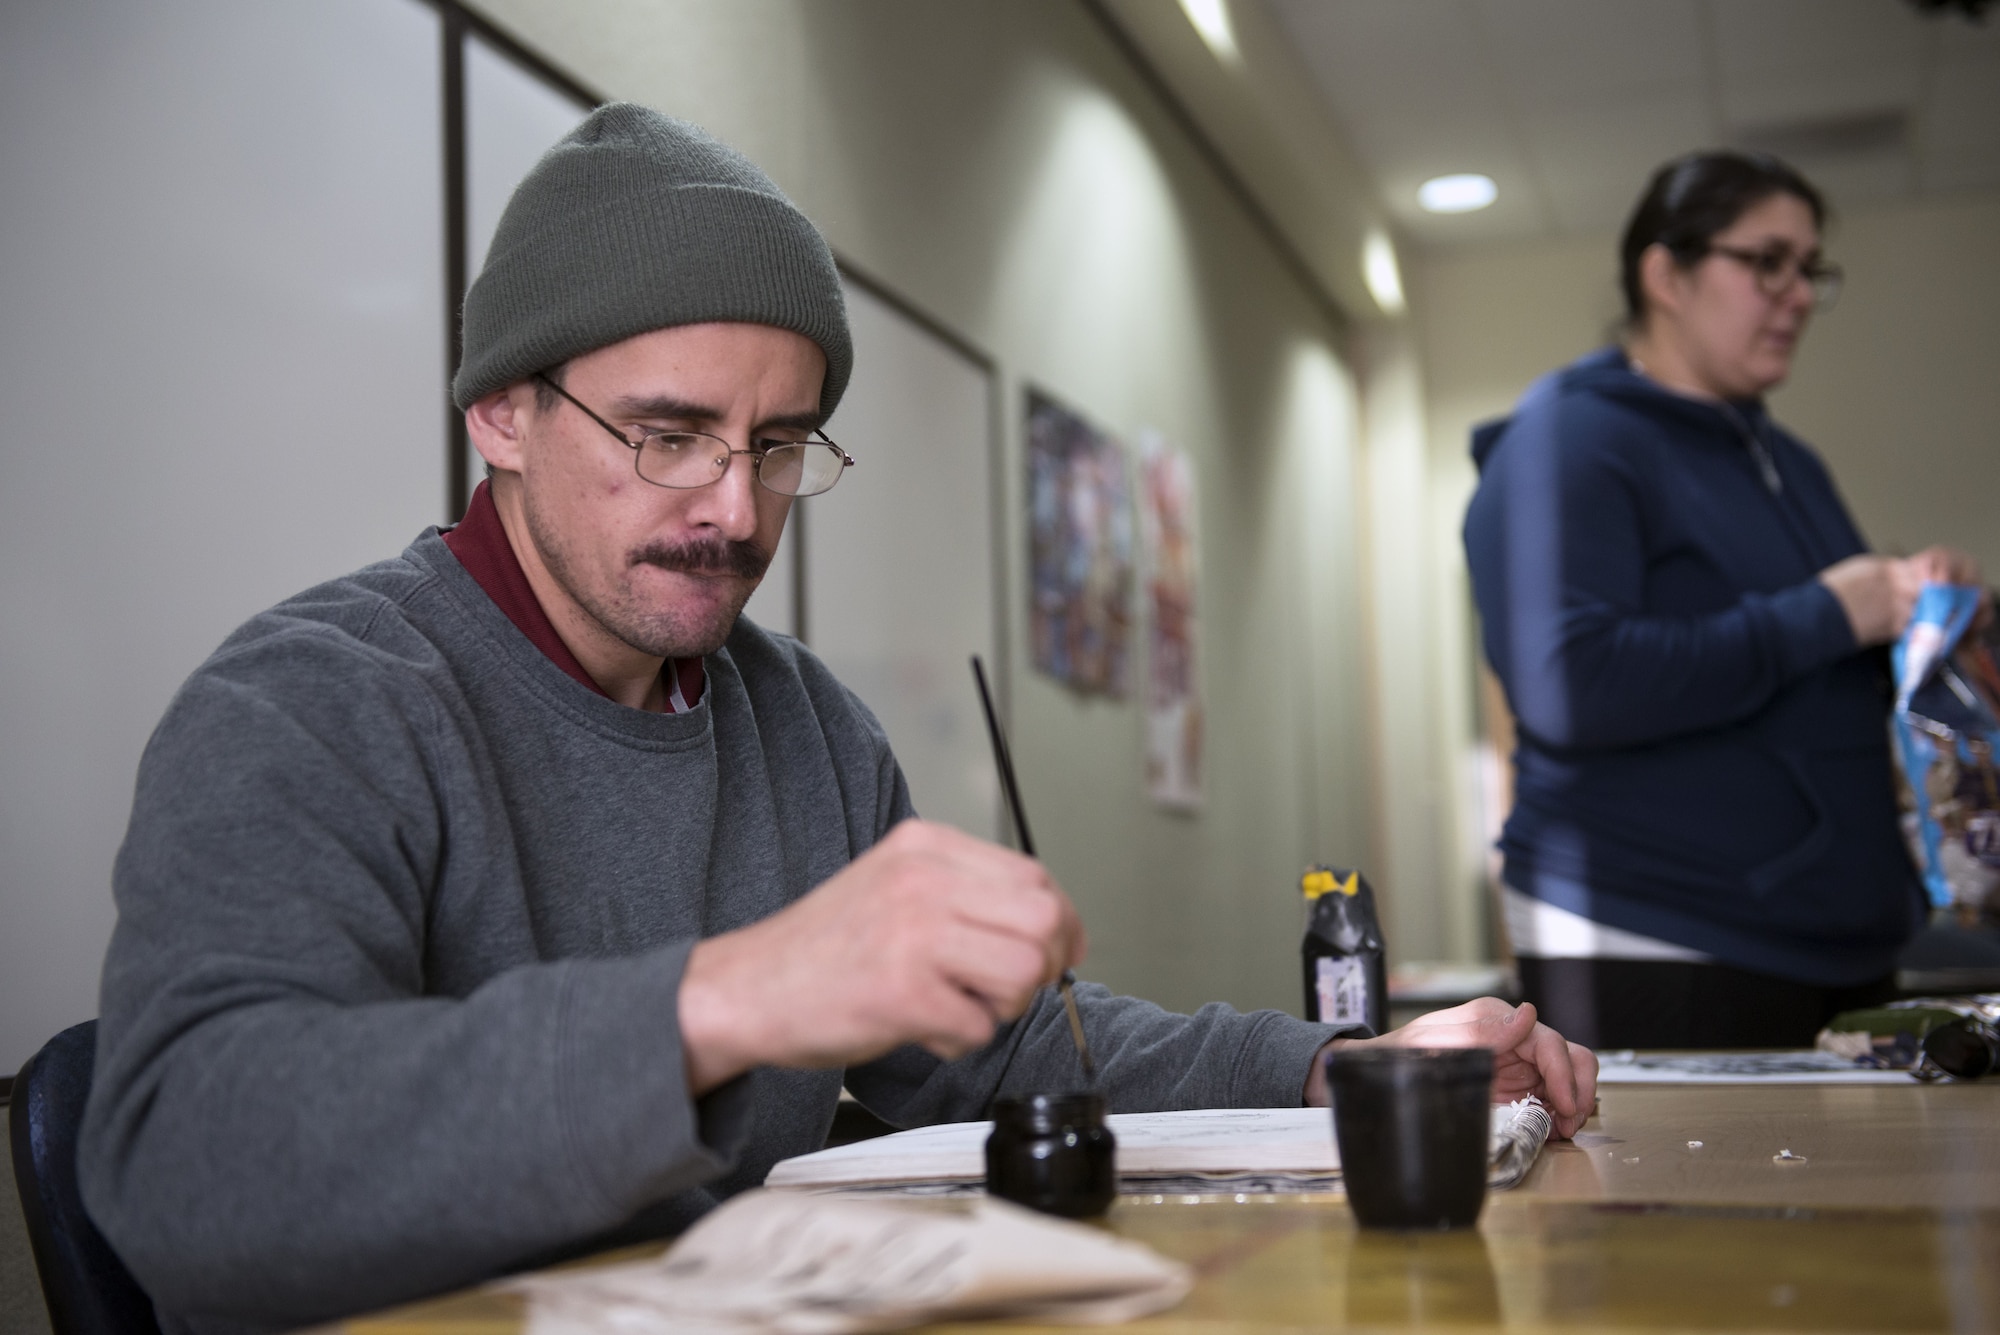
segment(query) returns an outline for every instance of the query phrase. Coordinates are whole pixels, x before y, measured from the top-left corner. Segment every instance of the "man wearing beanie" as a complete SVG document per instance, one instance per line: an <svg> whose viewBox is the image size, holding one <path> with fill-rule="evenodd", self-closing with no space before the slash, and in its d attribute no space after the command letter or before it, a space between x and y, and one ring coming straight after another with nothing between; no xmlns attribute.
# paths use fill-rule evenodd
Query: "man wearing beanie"
<svg viewBox="0 0 2000 1335"><path fill-rule="evenodd" d="M175 1331L269 1331L337 1318L607 1245L673 1233L786 1157L820 1148L842 1085L897 1125L979 1118L995 1095L1070 1087L1077 1060L1050 983L1085 954L1075 910L1036 862L913 816L910 795L878 724L802 645L740 619L797 497L830 489L852 461L816 431L839 403L853 360L834 260L819 233L754 165L693 127L632 105L609 105L554 147L517 190L464 307L465 358L452 390L490 472L459 526L422 533L401 555L293 597L237 630L179 691L145 753L114 881L120 917L105 966L96 1081L78 1156L89 1211ZM1112 1102L1120 1110L1297 1104L1330 1029L1214 1005L1188 1018L1087 985L1077 989ZM1541 1092L1569 1131L1589 1108L1592 1064L1520 1010L1479 1002L1424 1031L1429 1041L1494 1045L1511 1094Z"/></svg>

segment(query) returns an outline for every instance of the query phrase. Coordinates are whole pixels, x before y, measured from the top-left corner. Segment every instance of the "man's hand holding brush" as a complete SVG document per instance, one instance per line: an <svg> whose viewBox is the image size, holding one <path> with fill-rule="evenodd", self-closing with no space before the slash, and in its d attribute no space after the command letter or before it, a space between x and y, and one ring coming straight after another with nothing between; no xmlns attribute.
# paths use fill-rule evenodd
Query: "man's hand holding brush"
<svg viewBox="0 0 2000 1335"><path fill-rule="evenodd" d="M1087 938L1074 906L1039 861L945 826L909 819L834 876L784 910L745 928L701 941L691 951L678 995L690 1093L699 1095L758 1065L824 1069L860 1063L912 1042L949 1059L986 1045L1000 1025L1024 1013L1038 992L1084 959Z"/></svg>

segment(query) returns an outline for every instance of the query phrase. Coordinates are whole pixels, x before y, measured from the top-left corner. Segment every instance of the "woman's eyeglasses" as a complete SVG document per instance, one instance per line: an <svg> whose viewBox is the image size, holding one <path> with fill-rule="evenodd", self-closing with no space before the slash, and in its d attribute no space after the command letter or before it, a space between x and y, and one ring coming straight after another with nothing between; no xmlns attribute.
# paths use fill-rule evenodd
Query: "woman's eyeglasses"
<svg viewBox="0 0 2000 1335"><path fill-rule="evenodd" d="M1751 270L1759 288L1768 297L1779 297L1789 292L1801 277L1810 285L1816 304L1821 310L1829 308L1838 297L1844 276L1841 266L1821 260L1816 254L1801 258L1787 248L1779 247L1757 250L1710 244L1705 253L1719 255L1742 264Z"/></svg>

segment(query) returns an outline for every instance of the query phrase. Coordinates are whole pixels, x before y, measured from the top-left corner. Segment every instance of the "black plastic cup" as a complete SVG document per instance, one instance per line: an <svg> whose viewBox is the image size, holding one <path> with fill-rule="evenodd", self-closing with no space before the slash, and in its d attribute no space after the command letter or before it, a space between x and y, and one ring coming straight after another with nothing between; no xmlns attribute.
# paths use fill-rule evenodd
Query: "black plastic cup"
<svg viewBox="0 0 2000 1335"><path fill-rule="evenodd" d="M1105 1099L1093 1093L1060 1094L998 1099L993 1106L995 1127L985 1146L987 1192L1042 1212L1076 1219L1103 1214L1116 1197L1115 1137L1105 1124Z"/></svg>
<svg viewBox="0 0 2000 1335"><path fill-rule="evenodd" d="M1492 1053L1486 1049L1345 1049L1329 1054L1326 1069L1343 1182L1356 1219L1363 1227L1410 1230L1441 1230L1473 1226L1483 1207L1489 1154Z"/></svg>

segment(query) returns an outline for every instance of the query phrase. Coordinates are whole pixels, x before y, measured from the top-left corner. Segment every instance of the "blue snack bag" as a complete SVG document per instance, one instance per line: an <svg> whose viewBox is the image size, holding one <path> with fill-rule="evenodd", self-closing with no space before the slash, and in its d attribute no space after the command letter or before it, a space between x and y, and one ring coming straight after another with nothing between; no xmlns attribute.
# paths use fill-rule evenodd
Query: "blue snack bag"
<svg viewBox="0 0 2000 1335"><path fill-rule="evenodd" d="M1932 583L1922 588L1909 625L1891 653L1897 691L1892 727L1914 807L1916 842L1926 889L1934 906L1976 912L2000 874L2000 774L1996 774L1995 754L2000 745L2000 708L1991 654L1978 642L1961 643L1978 609L1983 592L1975 587Z"/></svg>

